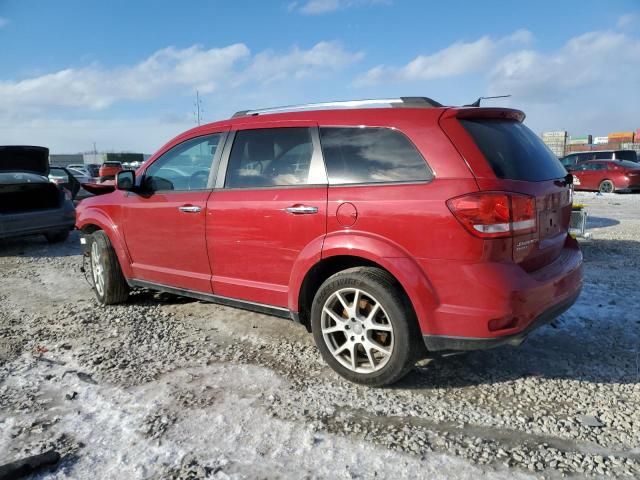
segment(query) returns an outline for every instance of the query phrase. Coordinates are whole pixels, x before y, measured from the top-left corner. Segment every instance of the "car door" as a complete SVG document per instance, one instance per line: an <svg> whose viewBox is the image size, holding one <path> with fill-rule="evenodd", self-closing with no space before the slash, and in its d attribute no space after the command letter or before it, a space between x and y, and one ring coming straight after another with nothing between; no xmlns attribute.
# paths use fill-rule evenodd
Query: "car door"
<svg viewBox="0 0 640 480"><path fill-rule="evenodd" d="M200 292L211 293L211 273L205 239L206 203L212 189L214 173L213 165L217 165L227 132L217 132L187 140L173 147L153 161L146 169L140 182L140 191L127 193L122 205L124 236L131 257L134 279Z"/></svg>
<svg viewBox="0 0 640 480"><path fill-rule="evenodd" d="M262 124L258 127L241 127L230 135L234 141L227 141L215 189L207 203L207 242L213 275L212 288L216 295L284 308L288 305L288 286L295 263L301 258L320 257L326 226L327 183L316 125L308 122L291 124L279 122Z"/></svg>
<svg viewBox="0 0 640 480"><path fill-rule="evenodd" d="M589 162L584 164L585 166L585 170L582 177L583 179L583 188L589 190L597 190L599 186L601 180L603 167L601 163Z"/></svg>
<svg viewBox="0 0 640 480"><path fill-rule="evenodd" d="M76 178L66 168L60 167L50 167L48 177L52 182L57 184L61 187L69 191L72 199L75 199L80 189L80 184Z"/></svg>

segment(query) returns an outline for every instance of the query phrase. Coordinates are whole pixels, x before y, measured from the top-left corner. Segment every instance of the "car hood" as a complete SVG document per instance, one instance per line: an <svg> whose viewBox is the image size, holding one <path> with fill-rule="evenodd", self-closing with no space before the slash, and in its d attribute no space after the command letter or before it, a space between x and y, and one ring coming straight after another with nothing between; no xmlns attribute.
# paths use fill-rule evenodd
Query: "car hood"
<svg viewBox="0 0 640 480"><path fill-rule="evenodd" d="M0 172L27 172L47 176L49 172L49 151L47 147L33 146L0 146Z"/></svg>

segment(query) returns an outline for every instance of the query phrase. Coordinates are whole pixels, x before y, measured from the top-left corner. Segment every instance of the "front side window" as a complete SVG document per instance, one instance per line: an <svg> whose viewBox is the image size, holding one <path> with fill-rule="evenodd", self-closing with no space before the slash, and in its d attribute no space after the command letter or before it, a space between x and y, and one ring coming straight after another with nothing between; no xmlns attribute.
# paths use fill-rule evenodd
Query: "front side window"
<svg viewBox="0 0 640 480"><path fill-rule="evenodd" d="M313 152L311 129L304 127L290 127L249 130L241 130L236 133L229 159L224 188L248 188L305 185L309 184L309 175Z"/></svg>
<svg viewBox="0 0 640 480"><path fill-rule="evenodd" d="M218 148L222 148L221 141L224 135L219 133L195 138L182 143L172 148L149 166L145 174L144 183L145 189L152 191L164 191L168 190L181 191L201 190L208 188L208 182L214 157Z"/></svg>
<svg viewBox="0 0 640 480"><path fill-rule="evenodd" d="M425 161L412 143L400 132L387 128L331 127L320 128L321 143L330 184L347 184L426 181L433 179L433 175Z"/></svg>

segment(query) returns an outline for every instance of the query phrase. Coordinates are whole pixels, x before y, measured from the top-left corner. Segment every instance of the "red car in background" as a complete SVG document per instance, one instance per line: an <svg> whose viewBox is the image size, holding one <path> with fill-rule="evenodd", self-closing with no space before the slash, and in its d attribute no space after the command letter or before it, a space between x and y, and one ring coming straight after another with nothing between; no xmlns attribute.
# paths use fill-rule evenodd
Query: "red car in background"
<svg viewBox="0 0 640 480"><path fill-rule="evenodd" d="M107 180L114 180L117 173L123 170L122 163L115 161L107 161L102 164L99 170L99 178L101 182Z"/></svg>
<svg viewBox="0 0 640 480"><path fill-rule="evenodd" d="M426 98L354 101L237 112L232 118L191 129L171 141L135 171L119 172L111 192L82 200L75 222L89 260L96 298L105 305L127 301L130 288L149 288L292 319L309 328L325 361L342 376L354 382L380 386L398 381L422 356L520 344L532 330L554 319L574 303L582 286L582 256L576 241L568 233L572 205L571 176L541 140L523 124L524 112L501 108L447 107ZM392 108L363 108L387 104Z"/></svg>
<svg viewBox="0 0 640 480"><path fill-rule="evenodd" d="M607 193L627 191L640 191L640 163L625 160L619 161L607 161L595 160L584 162L569 168L574 177L574 186L575 190L579 190L598 191L602 193Z"/></svg>

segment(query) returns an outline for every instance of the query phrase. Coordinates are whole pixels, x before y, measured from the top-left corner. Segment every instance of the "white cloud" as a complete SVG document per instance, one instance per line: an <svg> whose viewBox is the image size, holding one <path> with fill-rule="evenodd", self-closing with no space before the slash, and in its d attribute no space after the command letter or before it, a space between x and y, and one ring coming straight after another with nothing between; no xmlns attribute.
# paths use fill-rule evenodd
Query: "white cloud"
<svg viewBox="0 0 640 480"><path fill-rule="evenodd" d="M557 51L547 54L532 50L522 50L508 54L497 63L490 74L490 93L508 93L521 100L534 100L540 102L553 102L565 96L578 94L582 88L599 87L604 94L608 91L616 91L616 85L638 84L640 80L640 41L619 33L603 31L591 32L573 38Z"/></svg>
<svg viewBox="0 0 640 480"><path fill-rule="evenodd" d="M295 11L305 15L321 15L352 7L379 4L389 4L391 0L306 0L304 1L295 1L289 4L288 11Z"/></svg>
<svg viewBox="0 0 640 480"><path fill-rule="evenodd" d="M334 71L360 59L363 54L349 52L334 42L321 42L306 51L297 47L284 54L268 51L252 56L246 45L236 44L221 48L204 49L200 46L178 49L170 47L157 51L146 59L134 65L108 69L95 65L77 68L69 68L37 77L14 81L0 81L0 103L7 112L22 109L40 111L55 107L72 107L98 110L106 108L119 101L139 101L148 100L179 88L197 89L205 93L249 83L256 84L282 78L301 78L316 72Z"/></svg>
<svg viewBox="0 0 640 480"><path fill-rule="evenodd" d="M634 13L629 13L627 14L621 15L618 19L616 24L619 29L623 29L628 27L634 24L640 20L639 15Z"/></svg>
<svg viewBox="0 0 640 480"><path fill-rule="evenodd" d="M3 17L0 17L0 28L2 28L6 26L10 23L8 19Z"/></svg>
<svg viewBox="0 0 640 480"><path fill-rule="evenodd" d="M640 80L640 40L622 33L607 31L595 31L572 38L555 51L545 52L529 49L512 52L500 59L490 73L488 89L489 94L513 94L512 98L504 102L527 111L529 123L536 131L566 129L575 134L605 134L610 131L638 129L638 112L640 108L640 96L637 91Z"/></svg>
<svg viewBox="0 0 640 480"><path fill-rule="evenodd" d="M0 129L4 143L46 145L55 153L70 153L89 148L94 140L98 143L98 148L135 151L152 152L176 134L194 126L194 120L189 111L192 101L189 97L176 100L180 96L191 95L197 87L204 96L205 121L226 117L236 109L287 102L294 98L304 101L308 96L307 88L311 83L330 76L362 58L362 53L348 51L337 42L320 42L308 49L294 47L285 52L265 51L253 55L244 44L208 49L198 46L181 49L170 47L158 51L138 63L114 68L106 68L97 64L71 68L21 80L0 80ZM128 114L110 107L116 106L141 113L148 105L154 111L164 107L164 113Z"/></svg>
<svg viewBox="0 0 640 480"><path fill-rule="evenodd" d="M0 81L0 101L6 108L17 107L27 107L39 109L55 106L68 107L85 107L93 109L101 109L107 107L120 100L144 100L152 98L174 87L186 86L207 91L215 90L218 82L226 79L237 62L249 56L249 49L241 43L226 47L206 50L199 46L193 46L182 50L170 47L158 51L136 65L109 69L94 65L78 68L70 68L37 77L16 81Z"/></svg>
<svg viewBox="0 0 640 480"><path fill-rule="evenodd" d="M287 54L278 54L272 51L261 52L255 56L245 75L246 80L258 80L268 82L292 77L298 79L306 77L315 72L319 72L323 70L335 71L358 61L363 57L363 53L346 51L338 42L320 42L307 51L295 47Z"/></svg>
<svg viewBox="0 0 640 480"><path fill-rule="evenodd" d="M356 79L354 83L357 86L369 86L389 82L402 82L421 81L453 77L488 70L497 50L505 46L513 44L529 44L533 38L532 34L526 30L519 30L502 39L494 40L488 36L484 36L473 42L456 42L445 48L431 54L419 55L407 64L401 67L381 65L374 67Z"/></svg>

